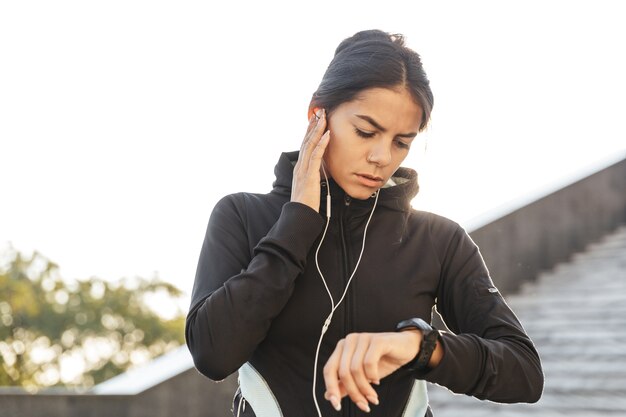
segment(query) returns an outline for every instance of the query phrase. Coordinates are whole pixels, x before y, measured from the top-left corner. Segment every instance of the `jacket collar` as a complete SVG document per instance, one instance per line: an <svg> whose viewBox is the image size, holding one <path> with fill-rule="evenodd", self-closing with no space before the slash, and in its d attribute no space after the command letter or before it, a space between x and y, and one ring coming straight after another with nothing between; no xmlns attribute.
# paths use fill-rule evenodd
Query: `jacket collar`
<svg viewBox="0 0 626 417"><path fill-rule="evenodd" d="M387 208L400 211L409 211L411 208L410 202L417 194L419 190L416 171L409 168L400 167L394 174L392 178L396 185L381 189L378 204ZM274 192L285 195L290 195L293 177L293 169L299 155L299 151L282 153L275 167L274 171L276 178L273 184L273 188ZM331 196L333 202L344 202L347 195L332 179L329 179ZM352 199L351 205L362 206L370 207L373 202L373 197L366 200ZM325 201L326 192L322 188L322 202ZM324 203L322 207L324 210Z"/></svg>

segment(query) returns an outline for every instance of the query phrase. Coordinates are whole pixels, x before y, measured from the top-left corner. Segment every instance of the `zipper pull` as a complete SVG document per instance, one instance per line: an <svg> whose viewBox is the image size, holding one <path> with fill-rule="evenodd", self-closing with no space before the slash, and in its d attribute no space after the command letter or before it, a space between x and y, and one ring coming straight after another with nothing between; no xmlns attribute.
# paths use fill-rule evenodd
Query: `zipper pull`
<svg viewBox="0 0 626 417"><path fill-rule="evenodd" d="M345 195L344 200L345 206L349 206L351 204L351 200L352 200L350 196L349 195Z"/></svg>

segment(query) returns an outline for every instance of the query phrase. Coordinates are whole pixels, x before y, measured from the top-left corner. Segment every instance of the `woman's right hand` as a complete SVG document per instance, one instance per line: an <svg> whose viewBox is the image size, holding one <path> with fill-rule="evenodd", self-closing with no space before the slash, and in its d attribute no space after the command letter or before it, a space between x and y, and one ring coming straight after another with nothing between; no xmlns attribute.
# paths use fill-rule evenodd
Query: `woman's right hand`
<svg viewBox="0 0 626 417"><path fill-rule="evenodd" d="M325 109L319 109L316 113L311 116L306 134L301 147L298 160L294 168L292 186L291 201L304 204L319 212L320 200L320 183L321 181L320 170L324 153L329 141L330 131L324 133L327 123Z"/></svg>

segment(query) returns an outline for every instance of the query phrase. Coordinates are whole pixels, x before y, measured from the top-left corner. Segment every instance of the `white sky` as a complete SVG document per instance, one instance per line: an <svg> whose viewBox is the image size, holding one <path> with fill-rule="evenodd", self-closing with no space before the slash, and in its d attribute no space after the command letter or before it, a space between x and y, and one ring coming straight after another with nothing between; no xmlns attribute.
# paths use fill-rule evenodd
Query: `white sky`
<svg viewBox="0 0 626 417"><path fill-rule="evenodd" d="M626 150L626 46L625 6L619 1L410 1L402 2L340 1L280 2L136 1L24 1L0 2L0 247L9 242L25 253L35 249L60 265L65 278L160 276L190 293L202 239L212 207L221 196L236 191L269 192L274 165L281 151L298 149L305 129L307 104L339 42L359 30L373 28L405 34L408 44L421 54L434 91L435 104L426 153L414 149L405 164L420 171L422 189L413 206L444 214L462 223L494 207L573 176L593 163Z"/></svg>

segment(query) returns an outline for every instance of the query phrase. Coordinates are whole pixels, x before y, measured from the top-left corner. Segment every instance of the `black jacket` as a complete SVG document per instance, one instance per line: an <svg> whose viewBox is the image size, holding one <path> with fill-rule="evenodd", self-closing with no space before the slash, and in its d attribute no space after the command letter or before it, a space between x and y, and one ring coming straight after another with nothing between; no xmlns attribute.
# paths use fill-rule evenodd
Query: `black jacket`
<svg viewBox="0 0 626 417"><path fill-rule="evenodd" d="M452 333L442 333L444 356L438 367L428 372L415 373L402 369L385 378L376 387L381 405L372 407L371 416L401 416L415 378L443 385L453 391L499 402L536 402L543 390L543 375L538 354L516 317L496 290L477 247L465 231L456 223L437 215L412 209L409 203L418 191L417 174L412 169L400 168L394 176L397 185L382 189L367 235L364 255L344 302L336 312L322 344L318 369L317 396L324 416L340 415L323 398L324 386L322 368L337 342L351 332L392 332L399 321L417 316L429 322L434 304ZM315 265L314 256L325 222L326 193L323 188L320 214L301 203L290 202L293 165L299 153L283 153L275 169L276 179L270 194L239 193L227 196L218 202L211 215L199 260L186 327L186 340L198 371L214 380L222 380L248 361L264 379L279 405L283 416L317 416L311 393L314 355L322 324L330 311L330 301ZM332 214L329 229L319 254L320 266L335 300L339 299L360 253L364 227L375 199L353 200L331 180ZM342 416L366 415L344 398Z"/></svg>

